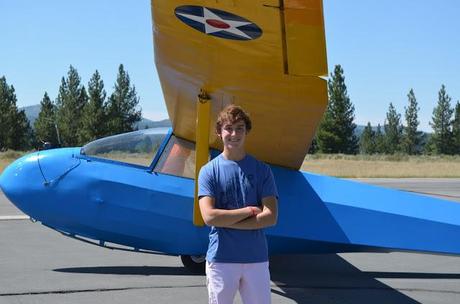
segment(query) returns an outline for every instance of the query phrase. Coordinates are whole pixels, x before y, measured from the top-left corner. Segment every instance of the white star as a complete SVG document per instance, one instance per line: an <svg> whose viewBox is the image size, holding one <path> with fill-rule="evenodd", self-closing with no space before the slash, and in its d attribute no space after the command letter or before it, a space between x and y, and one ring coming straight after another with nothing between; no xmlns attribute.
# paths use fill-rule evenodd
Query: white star
<svg viewBox="0 0 460 304"><path fill-rule="evenodd" d="M251 22L245 22L229 20L222 19L221 17L215 14L207 8L203 7L203 12L204 16L202 17L188 14L180 13L176 14L191 20L199 22L205 25L205 34L209 34L221 31L229 32L235 35L243 37L247 39L253 39L242 31L237 28L246 25L251 24ZM230 26L227 28L221 28L215 27L211 25L206 22L208 20L217 20L226 24Z"/></svg>

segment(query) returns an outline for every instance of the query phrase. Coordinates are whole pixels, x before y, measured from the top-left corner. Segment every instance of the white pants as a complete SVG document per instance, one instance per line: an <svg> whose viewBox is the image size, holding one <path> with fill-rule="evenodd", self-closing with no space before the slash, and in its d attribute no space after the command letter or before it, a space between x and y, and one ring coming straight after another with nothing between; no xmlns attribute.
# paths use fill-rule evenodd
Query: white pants
<svg viewBox="0 0 460 304"><path fill-rule="evenodd" d="M206 280L210 304L232 304L237 291L239 291L244 304L271 304L270 276L268 262L256 263L222 263L206 262Z"/></svg>

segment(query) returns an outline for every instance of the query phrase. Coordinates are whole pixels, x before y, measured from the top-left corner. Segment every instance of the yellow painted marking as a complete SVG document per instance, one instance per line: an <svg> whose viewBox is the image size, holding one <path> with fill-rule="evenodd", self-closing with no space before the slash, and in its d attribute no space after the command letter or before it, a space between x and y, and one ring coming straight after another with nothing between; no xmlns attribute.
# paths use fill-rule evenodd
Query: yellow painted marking
<svg viewBox="0 0 460 304"><path fill-rule="evenodd" d="M201 91L198 97L197 102L197 109L196 132L196 141L195 184L194 206L193 219L193 224L199 226L203 226L204 222L200 211L198 197L198 177L201 167L207 163L209 158L209 144L211 101L208 95L203 91Z"/></svg>

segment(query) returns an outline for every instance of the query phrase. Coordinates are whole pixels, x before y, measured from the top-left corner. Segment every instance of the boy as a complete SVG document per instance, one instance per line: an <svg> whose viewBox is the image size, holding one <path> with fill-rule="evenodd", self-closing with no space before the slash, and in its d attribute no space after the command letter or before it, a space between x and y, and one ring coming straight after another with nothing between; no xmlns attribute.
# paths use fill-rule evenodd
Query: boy
<svg viewBox="0 0 460 304"><path fill-rule="evenodd" d="M270 303L270 276L268 266L268 253L266 239L262 229L277 224L277 191L272 173L269 166L246 154L244 145L246 136L251 129L251 121L247 113L239 106L229 105L219 114L216 125L216 133L222 140L224 149L222 153L207 164L201 170L199 176L199 203L201 212L206 225L211 226L209 246L206 257L206 269L209 303L233 303L236 291L240 292L243 303Z"/></svg>

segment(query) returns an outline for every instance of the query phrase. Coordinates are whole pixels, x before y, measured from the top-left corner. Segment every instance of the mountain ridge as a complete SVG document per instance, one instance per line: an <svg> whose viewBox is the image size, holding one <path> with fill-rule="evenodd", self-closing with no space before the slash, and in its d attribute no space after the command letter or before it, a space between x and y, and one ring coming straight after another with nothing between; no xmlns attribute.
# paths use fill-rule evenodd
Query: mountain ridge
<svg viewBox="0 0 460 304"><path fill-rule="evenodd" d="M142 129L160 127L171 127L171 123L169 119L159 120L161 121L155 121L142 117L140 121L135 124L135 128L140 130ZM36 119L37 119L41 109L41 104L27 106L19 108L20 110L24 110L27 118L32 128L34 128L34 123Z"/></svg>

